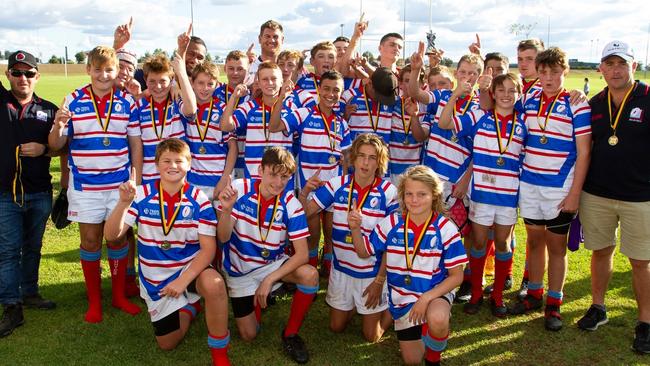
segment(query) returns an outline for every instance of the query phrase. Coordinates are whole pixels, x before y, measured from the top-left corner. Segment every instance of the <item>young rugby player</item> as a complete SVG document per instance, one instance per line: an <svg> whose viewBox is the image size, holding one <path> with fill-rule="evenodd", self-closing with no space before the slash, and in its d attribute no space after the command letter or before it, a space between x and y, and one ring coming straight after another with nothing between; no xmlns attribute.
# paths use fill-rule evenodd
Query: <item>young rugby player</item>
<svg viewBox="0 0 650 366"><path fill-rule="evenodd" d="M308 108L298 108L277 121L271 121L270 132L284 132L298 135L298 151L297 156L300 166L298 170L300 187L304 188L308 179L318 172L319 177L325 181L343 174L348 169L343 157L344 151L351 146L350 134L347 124L342 117L334 113L334 108L338 105L343 86L343 79L341 74L336 71L326 71L320 78L318 89L319 100L318 105ZM321 233L321 216L312 216L308 220L310 230L309 247L309 258L310 264L316 267L318 263L318 252ZM331 264L331 248L324 250L324 256L330 255L324 261L325 268ZM331 232L332 227L331 221L329 226L323 221L323 230Z"/></svg>
<svg viewBox="0 0 650 366"><path fill-rule="evenodd" d="M512 232L517 219L520 161L522 157L522 149L526 136L526 129L523 119L523 115L515 112L514 107L521 94L522 87L518 77L513 74L498 75L493 81L491 93L495 100L495 109L490 111L480 109L461 115L454 113L453 105L449 104L443 109L439 122L441 128L455 130L459 137L470 136L473 141L472 157L473 161L470 210L469 217L472 223L473 238L470 259L472 290L471 300L464 306L464 311L469 314L475 314L479 309L483 301L483 275L486 259L486 244L491 227L494 227L494 242L496 246L495 283L491 295L490 304L493 315L504 318L508 310L503 302L503 292L508 271L512 266L512 252L510 246ZM462 90L464 83L454 90L449 101L454 101L469 90Z"/></svg>
<svg viewBox="0 0 650 366"><path fill-rule="evenodd" d="M459 232L454 224L442 214L443 202L441 182L430 168L419 165L408 168L398 186L398 197L402 212L396 212L381 220L368 239L364 237L361 229L362 215L358 209L351 211L348 219L355 249L360 257L384 256L387 266L387 279L389 290L389 308L394 320L403 360L407 364L420 364L424 357L426 365L439 365L441 352L446 348L449 331L449 318L454 296L454 289L462 282L463 274L462 266L467 260Z"/></svg>
<svg viewBox="0 0 650 366"><path fill-rule="evenodd" d="M294 294L288 322L281 335L285 351L298 363L306 363L309 358L308 351L298 332L318 290L318 273L314 267L307 264L308 259L307 238L309 234L303 208L292 191L285 188L296 170L296 163L290 152L279 146L271 146L264 152L259 169L260 180L238 179L224 189L219 196L219 221L217 230L219 242L224 244L223 264L235 319L241 338L250 342L257 336L261 322L261 308L266 308L268 295L280 286L280 281L295 283L298 287ZM289 240L293 246L295 253L290 257L284 253Z"/></svg>
<svg viewBox="0 0 650 366"><path fill-rule="evenodd" d="M283 80L284 84L290 81L295 85L297 81L303 67L304 57L302 53L298 51L294 50L286 50L281 52L278 56L278 61L277 63L280 68L282 72Z"/></svg>
<svg viewBox="0 0 650 366"><path fill-rule="evenodd" d="M590 108L586 101L572 106L569 101L569 93L563 88L564 79L569 70L568 58L561 49L554 47L538 53L535 62L542 90L524 95L521 103L529 135L525 145L525 155L521 175L519 207L526 226L529 249L529 283L526 297L509 310L514 314L521 314L542 307L543 279L546 266L546 250L548 250L548 289L545 312L545 329L556 331L562 328L560 311L563 295L562 291L567 270L566 244L568 230L578 208L578 203L589 163L591 145Z"/></svg>
<svg viewBox="0 0 650 366"><path fill-rule="evenodd" d="M53 150L61 149L68 141L69 147L69 164L71 172L68 194L68 219L79 223L81 264L84 274L89 306L84 318L88 322L94 323L102 321L100 260L103 238L103 223L119 199L118 186L128 180L131 166L135 167L136 174L140 175L142 164L142 147L137 106L132 97L123 91L115 89L114 85L118 70L118 61L113 48L98 46L89 52L87 70L91 80L90 84L74 91L64 99L62 116L53 127L48 139L49 145ZM140 312L140 308L126 299L125 294L126 259L128 248L123 238L107 242L112 281L112 305L133 316Z"/></svg>
<svg viewBox="0 0 650 366"><path fill-rule="evenodd" d="M330 328L335 332L342 332L350 321L355 311L362 316L362 326L364 337L371 342L378 341L390 324L390 315L386 312L388 305L386 300L385 267L380 257L360 258L355 254L347 218L350 212L359 210L363 215L361 226L362 235L369 236L378 221L387 216L398 208L396 188L386 180L382 180L388 165L388 151L382 140L375 134L361 134L355 140L350 150L351 165L355 168L353 174L346 174L324 181L320 179L318 172L311 177L300 193L300 198L309 218L322 210L332 208L334 213L334 222L332 235L334 248L333 267L330 273L326 301L330 307Z"/></svg>
<svg viewBox="0 0 650 366"><path fill-rule="evenodd" d="M214 268L209 267L216 251L216 215L210 201L204 193L186 181L186 175L190 168L191 157L188 145L175 137L158 143L155 156L155 165L159 172L159 179L137 187L133 179L119 185L119 202L105 223L104 232L107 240L114 240L123 236L129 227L138 226L138 247L142 298L146 301L159 348L167 350L174 349L184 337L192 321L201 309L200 298L204 297L208 335L208 342L214 365L230 365L227 354L227 350L230 336L228 330L228 301L224 280Z"/></svg>

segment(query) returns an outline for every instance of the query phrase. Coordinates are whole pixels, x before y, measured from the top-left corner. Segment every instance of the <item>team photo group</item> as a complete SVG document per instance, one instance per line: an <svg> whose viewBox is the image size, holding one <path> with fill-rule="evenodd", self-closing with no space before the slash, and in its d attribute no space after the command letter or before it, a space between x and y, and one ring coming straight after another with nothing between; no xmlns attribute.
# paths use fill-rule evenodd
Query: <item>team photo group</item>
<svg viewBox="0 0 650 366"><path fill-rule="evenodd" d="M629 332L632 351L650 354L650 163L650 86L634 77L638 62L627 40L611 40L599 51L599 71L607 87L599 91L566 88L570 55L535 38L522 40L510 50L483 50L478 34L452 69L442 65L444 51L436 46L433 34L403 61L404 36L388 32L377 43L378 61L359 56L359 44L369 25L362 15L350 36L320 41L307 51L285 49L283 25L271 19L259 27L259 55L253 47L229 52L222 67L208 60L206 43L189 28L179 35L171 58L161 52L139 61L128 45L135 38L132 21L116 27L113 46L96 46L85 56L88 81L54 104L33 93L41 76L36 56L21 49L10 54L5 74L9 84L0 86L0 117L5 133L0 135L0 269L1 337L10 337L26 320L23 308L54 310L56 302L42 297L37 286L42 244L52 208L51 160L61 161L61 189L52 217L57 227L77 222L80 264L88 304L72 322L103 322L101 260L104 243L110 272L112 306L131 316L148 311L156 344L165 351L178 347L198 314L204 311L208 348L214 365L239 364L229 356L230 337L237 337L255 350L255 338L276 336L260 332L263 314L281 294L290 298L290 310L278 341L287 355L286 363L307 363L316 347L305 344L300 331L314 300L327 303L330 323L321 331L337 333L359 326L360 340L376 344L386 332L394 332L403 364L439 365L448 342L454 342L450 321L454 303L463 311L456 324L486 308L497 319L542 311L541 335L571 327L593 332L608 322L606 299L616 250L629 260L638 321ZM591 304L575 323L563 320L561 311L568 265L566 244L581 232L591 258ZM526 253L522 271L523 278L513 276L513 252ZM509 72L511 61L501 52L516 50L517 73ZM525 237L514 237L516 223L525 225ZM519 288L513 300L504 299L504 291Z"/></svg>

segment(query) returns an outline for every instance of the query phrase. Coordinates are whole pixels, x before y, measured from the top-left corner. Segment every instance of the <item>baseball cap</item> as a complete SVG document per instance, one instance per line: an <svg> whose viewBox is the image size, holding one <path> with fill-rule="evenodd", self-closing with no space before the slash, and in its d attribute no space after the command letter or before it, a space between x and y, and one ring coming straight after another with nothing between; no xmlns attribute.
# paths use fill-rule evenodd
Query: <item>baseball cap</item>
<svg viewBox="0 0 650 366"><path fill-rule="evenodd" d="M8 68L11 69L15 64L22 63L33 68L38 69L37 61L35 57L31 54L25 51L19 50L10 55L8 61Z"/></svg>
<svg viewBox="0 0 650 366"><path fill-rule="evenodd" d="M371 77L372 86L375 92L375 97L380 104L390 106L395 105L398 86L398 80L392 70L386 67L379 67L374 72Z"/></svg>
<svg viewBox="0 0 650 366"><path fill-rule="evenodd" d="M125 61L132 64L132 65L137 66L137 59L136 54L124 48L121 48L115 51L118 59L119 60Z"/></svg>
<svg viewBox="0 0 650 366"><path fill-rule="evenodd" d="M632 48L626 43L622 41L614 40L606 45L603 50L601 60L602 61L611 56L618 56L629 62L634 61L634 52Z"/></svg>

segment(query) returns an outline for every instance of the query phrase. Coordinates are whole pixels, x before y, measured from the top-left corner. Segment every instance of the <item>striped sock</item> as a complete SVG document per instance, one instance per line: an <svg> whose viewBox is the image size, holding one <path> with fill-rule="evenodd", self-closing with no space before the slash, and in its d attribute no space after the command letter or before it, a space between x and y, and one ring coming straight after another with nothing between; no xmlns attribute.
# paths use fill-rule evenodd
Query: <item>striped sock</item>
<svg viewBox="0 0 650 366"><path fill-rule="evenodd" d="M298 284L292 300L291 308L288 322L284 332L285 337L298 333L300 327L312 303L319 288L318 285L314 286L307 286Z"/></svg>
<svg viewBox="0 0 650 366"><path fill-rule="evenodd" d="M109 247L107 251L109 264L111 271L112 293L112 305L117 308L131 315L137 315L141 310L138 306L128 301L125 294L126 274L126 270L128 249L128 245L124 245L123 247L114 248Z"/></svg>
<svg viewBox="0 0 650 366"><path fill-rule="evenodd" d="M227 353L230 340L230 333L227 331L224 335L220 336L215 336L209 333L207 339L208 343L208 347L210 348L212 359L212 366L230 366L230 361L229 361Z"/></svg>
<svg viewBox="0 0 650 366"><path fill-rule="evenodd" d="M465 266L463 274L463 282L471 282L471 269L469 265L469 264Z"/></svg>
<svg viewBox="0 0 650 366"><path fill-rule="evenodd" d="M329 271L331 270L331 266L333 255L330 251L329 253L324 253L323 255L322 264L328 272Z"/></svg>
<svg viewBox="0 0 650 366"><path fill-rule="evenodd" d="M199 301L195 301L197 302L187 304L182 308L179 311L183 313L188 314L190 317L190 321L194 320L199 313L201 312L202 308L202 307Z"/></svg>
<svg viewBox="0 0 650 366"><path fill-rule="evenodd" d="M318 248L314 248L316 249L309 249L308 256L309 254L309 257L308 264L312 265L315 268L317 268L318 264Z"/></svg>
<svg viewBox="0 0 650 366"><path fill-rule="evenodd" d="M537 299L542 299L544 291L544 288L542 283L535 283L529 282L528 287L528 294L536 298Z"/></svg>
<svg viewBox="0 0 650 366"><path fill-rule="evenodd" d="M87 294L88 304L88 309L85 315L85 321L91 323L97 323L102 321L101 287L101 274L100 267L101 251L90 252L80 248L80 260L84 276Z"/></svg>
<svg viewBox="0 0 650 366"><path fill-rule="evenodd" d="M553 291L549 289L547 293L546 305L550 305L552 306L554 305L559 307L562 304L563 294L561 291Z"/></svg>
<svg viewBox="0 0 650 366"><path fill-rule="evenodd" d="M448 335L440 338L432 336L428 333L428 328L426 334L423 330L422 340L425 346L425 363L436 363L440 362L442 352L447 346ZM423 327L428 327L425 323Z"/></svg>
<svg viewBox="0 0 650 366"><path fill-rule="evenodd" d="M512 252L497 252L495 255L495 278L493 292L491 296L495 303L499 306L503 305L503 292L505 285L505 281L507 276L508 268L512 268Z"/></svg>

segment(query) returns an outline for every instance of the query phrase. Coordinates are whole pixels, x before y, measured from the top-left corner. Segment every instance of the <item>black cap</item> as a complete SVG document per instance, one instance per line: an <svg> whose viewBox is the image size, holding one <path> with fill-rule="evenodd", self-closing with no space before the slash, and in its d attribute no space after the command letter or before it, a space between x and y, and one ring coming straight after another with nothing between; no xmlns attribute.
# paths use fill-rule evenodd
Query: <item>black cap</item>
<svg viewBox="0 0 650 366"><path fill-rule="evenodd" d="M395 105L398 87L398 81L396 76L389 67L379 67L374 72L371 77L372 86L375 93L375 98L380 104L390 106Z"/></svg>
<svg viewBox="0 0 650 366"><path fill-rule="evenodd" d="M37 61L35 57L31 54L25 51L20 50L13 53L9 56L8 63L8 68L11 69L15 64L22 63L33 68L38 69Z"/></svg>

